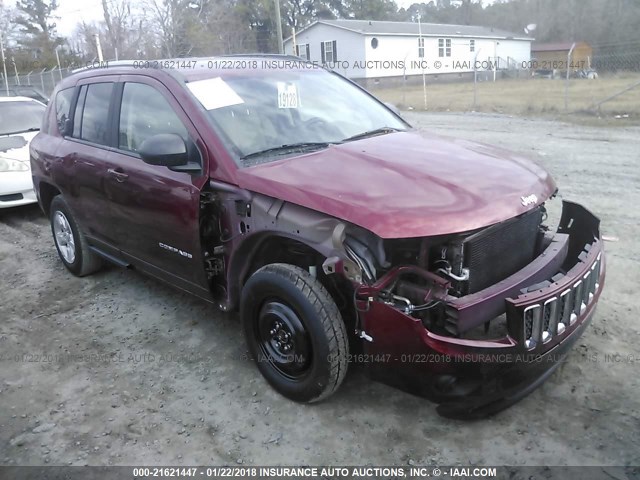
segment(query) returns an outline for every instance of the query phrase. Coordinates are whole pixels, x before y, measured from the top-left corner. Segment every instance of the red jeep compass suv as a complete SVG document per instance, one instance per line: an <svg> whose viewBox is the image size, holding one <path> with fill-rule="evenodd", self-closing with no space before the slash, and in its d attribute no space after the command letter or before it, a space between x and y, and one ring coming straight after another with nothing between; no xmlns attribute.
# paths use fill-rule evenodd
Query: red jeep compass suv
<svg viewBox="0 0 640 480"><path fill-rule="evenodd" d="M342 76L297 58L274 56L241 56L220 58L117 63L101 69L85 69L63 80L54 93L41 131L30 144L33 180L41 207L50 218L55 244L63 264L80 277L98 269L104 260L144 272L217 304L224 311L239 309L249 350L265 378L282 395L300 402L315 402L332 394L343 381L349 362L363 362L373 377L436 401L443 416L478 419L507 407L545 381L591 320L604 283L605 265L598 219L580 205L564 200L554 226L552 211L557 188L547 171L520 156L485 145L417 132L394 111Z"/></svg>

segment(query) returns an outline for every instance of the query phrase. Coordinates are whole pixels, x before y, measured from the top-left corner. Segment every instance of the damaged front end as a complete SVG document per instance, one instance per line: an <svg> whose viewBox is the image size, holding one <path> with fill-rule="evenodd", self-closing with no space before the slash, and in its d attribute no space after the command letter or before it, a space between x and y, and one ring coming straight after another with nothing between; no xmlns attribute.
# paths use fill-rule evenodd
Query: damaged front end
<svg viewBox="0 0 640 480"><path fill-rule="evenodd" d="M564 200L557 232L545 225L547 213L543 205L513 219L477 231L454 235L413 239L383 240L366 233L346 232L344 249L357 266L358 272L342 272L354 282L359 334L372 376L381 381L429 398L440 404L439 414L454 418L481 418L495 413L514 403L538 386L553 372L592 317L604 283L605 263L597 218L580 205ZM333 274L344 266L337 258L328 258L323 267L326 274Z"/></svg>

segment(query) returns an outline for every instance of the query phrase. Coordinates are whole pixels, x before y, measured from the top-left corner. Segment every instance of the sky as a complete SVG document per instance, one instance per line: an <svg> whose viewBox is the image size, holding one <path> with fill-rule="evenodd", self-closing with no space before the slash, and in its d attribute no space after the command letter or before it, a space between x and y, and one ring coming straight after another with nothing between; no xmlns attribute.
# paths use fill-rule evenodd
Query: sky
<svg viewBox="0 0 640 480"><path fill-rule="evenodd" d="M68 36L72 34L77 24L83 21L89 23L102 20L102 5L101 0L59 0L59 7L55 14L60 18L57 21L57 29L59 34L63 36ZM397 6L406 8L414 3L418 3L430 0L396 0ZM496 0L482 0L484 5L489 4ZM136 0L132 0L133 4L137 3Z"/></svg>

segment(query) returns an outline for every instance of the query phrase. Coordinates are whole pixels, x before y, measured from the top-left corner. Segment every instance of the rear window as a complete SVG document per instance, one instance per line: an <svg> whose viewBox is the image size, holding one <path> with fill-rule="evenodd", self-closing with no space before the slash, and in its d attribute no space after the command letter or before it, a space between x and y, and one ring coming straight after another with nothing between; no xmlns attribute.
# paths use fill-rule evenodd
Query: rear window
<svg viewBox="0 0 640 480"><path fill-rule="evenodd" d="M78 102L74 118L74 134L73 136L90 142L105 145L109 143L108 116L111 96L114 83L97 83L86 86L83 86Z"/></svg>

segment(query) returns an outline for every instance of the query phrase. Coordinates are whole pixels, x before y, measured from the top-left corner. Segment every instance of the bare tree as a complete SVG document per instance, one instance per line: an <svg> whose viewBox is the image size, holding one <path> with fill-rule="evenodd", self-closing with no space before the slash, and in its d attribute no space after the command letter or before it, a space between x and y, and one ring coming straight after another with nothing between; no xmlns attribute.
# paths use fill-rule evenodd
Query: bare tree
<svg viewBox="0 0 640 480"><path fill-rule="evenodd" d="M16 42L16 34L18 29L16 22L17 13L16 9L5 5L0 2L0 34L2 37L6 47L10 46Z"/></svg>
<svg viewBox="0 0 640 480"><path fill-rule="evenodd" d="M186 0L148 0L147 3L152 13L155 26L160 40L162 55L168 57L186 56L191 53L192 47L185 38L186 28L186 15L189 9L188 4Z"/></svg>

